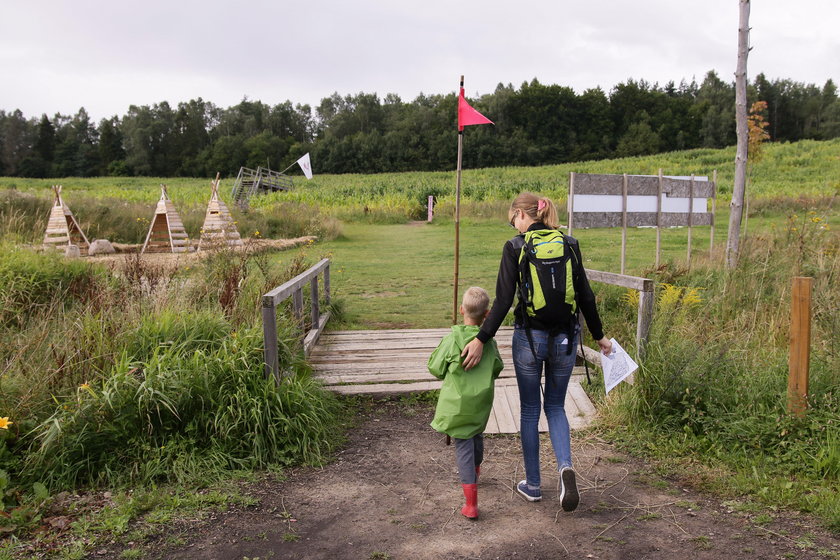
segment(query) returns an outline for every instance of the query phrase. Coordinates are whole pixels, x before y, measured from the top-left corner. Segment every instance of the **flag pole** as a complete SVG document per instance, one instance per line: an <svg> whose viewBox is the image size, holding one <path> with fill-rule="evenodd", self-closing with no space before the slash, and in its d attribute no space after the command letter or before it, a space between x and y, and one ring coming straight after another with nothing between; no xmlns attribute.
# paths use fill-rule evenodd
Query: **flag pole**
<svg viewBox="0 0 840 560"><path fill-rule="evenodd" d="M453 306L452 325L457 324L458 308L459 259L460 199L462 156L463 128L459 126L458 137L456 180L455 221L455 245L454 252L455 256L454 265L454 287ZM464 86L464 76L461 74L459 93Z"/></svg>

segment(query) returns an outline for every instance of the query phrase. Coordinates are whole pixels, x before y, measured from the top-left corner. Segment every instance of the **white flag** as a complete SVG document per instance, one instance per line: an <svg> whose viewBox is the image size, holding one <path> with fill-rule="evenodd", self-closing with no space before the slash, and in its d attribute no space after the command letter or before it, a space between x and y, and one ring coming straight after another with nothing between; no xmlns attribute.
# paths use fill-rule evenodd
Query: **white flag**
<svg viewBox="0 0 840 560"><path fill-rule="evenodd" d="M298 159L296 163L298 163L307 179L311 179L313 175L311 165L309 153L307 153Z"/></svg>

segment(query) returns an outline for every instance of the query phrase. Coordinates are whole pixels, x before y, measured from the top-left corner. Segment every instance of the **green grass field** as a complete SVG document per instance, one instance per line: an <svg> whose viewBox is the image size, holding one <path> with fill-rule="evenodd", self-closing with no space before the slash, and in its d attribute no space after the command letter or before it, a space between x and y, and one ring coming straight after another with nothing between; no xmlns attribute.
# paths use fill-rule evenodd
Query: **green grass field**
<svg viewBox="0 0 840 560"><path fill-rule="evenodd" d="M309 252L333 258L332 278L333 292L345 303L346 317L340 328L431 328L451 324L454 292L454 222L450 219L441 219L432 223L379 225L351 223L344 224L340 238L317 245ZM502 219L466 219L460 225L459 292L472 285L482 286L493 294L503 244L517 233ZM575 230L574 235L580 240L586 268L620 273L621 229ZM633 229L628 230L626 274L644 276L652 272L656 257L656 234L655 229ZM662 230L660 262L685 266L688 231L686 227ZM762 236L787 226L788 217L777 210L751 219L748 231ZM710 227L692 228L692 261L706 264L710 257ZM720 225L716 226L712 258L721 259L726 240L727 210L718 210L716 220ZM838 216L822 213L822 217L833 227Z"/></svg>
<svg viewBox="0 0 840 560"><path fill-rule="evenodd" d="M254 208L270 207L279 202L304 203L344 219L355 220L400 220L425 217L424 207L429 195L438 196L441 211L446 212L454 204L455 172L415 172L362 175L317 175L317 162L313 162L316 173L311 181L295 176L295 190L256 198L253 203ZM513 167L478 169L464 169L462 183L463 201L477 203L507 202L521 191L531 191L552 197L560 206L564 206L570 172L656 175L660 167L666 175L710 175L718 170L719 197L726 202L732 191L735 148L721 149L699 149L648 156L537 167ZM803 141L792 144L770 144L765 146L763 158L751 168L749 193L756 199L784 197L829 198L840 194L840 139L828 141ZM210 194L210 178L188 178L103 177L46 179L0 178L0 189L15 189L49 198L51 184L63 184L65 198L72 207L74 197L116 199L126 202L147 203L152 210L159 196L159 184L166 183L175 205L204 205ZM220 191L223 198L229 198L235 176L222 180ZM482 214L483 205L475 203L470 211Z"/></svg>

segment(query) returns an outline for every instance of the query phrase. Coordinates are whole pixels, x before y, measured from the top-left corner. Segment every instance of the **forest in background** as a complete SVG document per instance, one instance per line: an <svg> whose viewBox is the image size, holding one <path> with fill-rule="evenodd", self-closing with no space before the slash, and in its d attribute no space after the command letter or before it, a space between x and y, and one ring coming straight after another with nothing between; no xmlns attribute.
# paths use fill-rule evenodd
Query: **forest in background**
<svg viewBox="0 0 840 560"><path fill-rule="evenodd" d="M152 105L130 106L126 115L104 118L96 124L83 107L74 115L27 117L20 111L0 110L0 176L36 177L149 176L212 176L219 170L225 178L236 174L240 166L282 169L309 151L316 173L364 173L452 170L455 166L457 93L420 95L408 103L395 94L360 93L342 96L336 92L314 107L287 101L273 106L245 98L237 105L224 109L200 98L172 106L165 101ZM550 164L652 154L700 147L719 148L735 144L734 87L710 70L701 82L669 82L664 86L630 79L613 87L608 94L598 87L578 94L570 87L542 84L535 79L517 88L499 83L494 92L469 99L472 105L495 122L495 126L472 127L464 149L464 165L471 168ZM749 84L749 103L765 101L770 140L779 142L840 137L840 98L831 78L821 87L785 79L769 80L761 73Z"/></svg>

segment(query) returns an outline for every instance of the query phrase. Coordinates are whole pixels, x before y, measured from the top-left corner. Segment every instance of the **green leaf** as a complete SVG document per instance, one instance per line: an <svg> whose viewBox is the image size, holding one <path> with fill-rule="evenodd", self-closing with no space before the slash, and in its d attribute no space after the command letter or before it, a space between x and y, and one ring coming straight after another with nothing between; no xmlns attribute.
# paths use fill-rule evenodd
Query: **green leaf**
<svg viewBox="0 0 840 560"><path fill-rule="evenodd" d="M41 501L48 499L50 495L48 490L45 485L39 482L35 482L33 485L33 492L35 496L36 500Z"/></svg>

